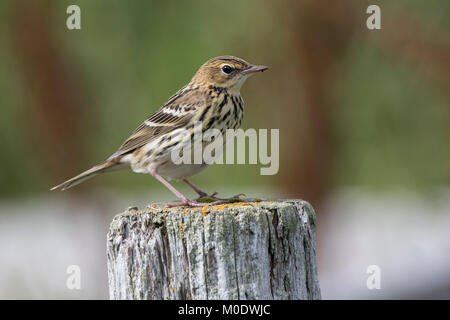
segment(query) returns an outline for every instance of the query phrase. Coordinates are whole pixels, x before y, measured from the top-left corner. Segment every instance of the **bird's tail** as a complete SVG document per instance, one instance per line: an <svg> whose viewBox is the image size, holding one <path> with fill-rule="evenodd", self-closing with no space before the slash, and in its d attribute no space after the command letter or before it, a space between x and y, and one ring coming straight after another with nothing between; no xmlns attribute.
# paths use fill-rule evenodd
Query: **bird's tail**
<svg viewBox="0 0 450 320"><path fill-rule="evenodd" d="M115 159L109 159L99 164L84 172L50 189L51 190L61 189L63 191L72 187L98 174L123 167L123 164Z"/></svg>

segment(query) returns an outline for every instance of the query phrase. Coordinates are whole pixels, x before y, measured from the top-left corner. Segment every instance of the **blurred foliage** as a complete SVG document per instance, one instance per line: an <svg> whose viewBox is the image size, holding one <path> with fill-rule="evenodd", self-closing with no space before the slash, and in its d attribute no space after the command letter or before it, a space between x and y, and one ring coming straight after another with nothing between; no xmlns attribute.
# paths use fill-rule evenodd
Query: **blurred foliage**
<svg viewBox="0 0 450 320"><path fill-rule="evenodd" d="M129 134L170 96L187 82L202 63L212 57L225 54L236 55L254 63L271 65L271 70L248 81L242 91L246 104L246 116L242 128L280 128L281 154L292 153L307 157L302 151L290 148L289 141L301 137L283 135L286 122L301 121L289 115L278 103L287 90L302 95L301 81L302 73L297 68L294 39L297 32L284 16L286 2L252 1L145 1L101 0L65 1L46 1L52 34L57 44L67 72L79 86L74 89L85 107L79 114L82 132L80 146L85 152L77 166L69 170L74 175L111 155ZM446 184L450 182L449 100L436 83L426 78L407 62L403 63L387 55L370 39L376 31L365 31L366 14L363 10L358 26L367 37L355 37L339 65L336 82L328 91L333 104L328 111L332 117L333 155L330 179L332 187L343 185L363 185L380 188L399 186L415 188ZM14 41L13 1L1 1L0 6L0 110L0 135L3 139L0 154L0 195L7 196L46 192L50 186L70 177L56 177L35 155L35 147L27 137L29 125L34 120L27 112L27 107L34 99L27 86ZM392 11L413 13L424 21L421 27L450 33L450 1L407 1L390 3L382 0L382 19ZM219 166L215 165L193 179L197 184L211 186L249 184L265 184L283 186L283 178L260 176L258 166ZM125 172L107 174L88 183L122 189L154 187L159 184L148 176ZM68 31L65 25L67 5L77 3L82 9L82 30ZM296 162L280 168L280 174L296 170ZM298 109L302 111L301 99L297 99Z"/></svg>
<svg viewBox="0 0 450 320"><path fill-rule="evenodd" d="M335 116L337 155L334 171L336 183L351 185L365 185L383 188L389 185L399 187L415 187L449 184L450 137L449 130L449 110L448 101L443 100L442 93L406 64L394 63L381 53L366 43L355 43L342 67L341 74L346 70L346 79L336 89L337 103L341 108L332 111Z"/></svg>

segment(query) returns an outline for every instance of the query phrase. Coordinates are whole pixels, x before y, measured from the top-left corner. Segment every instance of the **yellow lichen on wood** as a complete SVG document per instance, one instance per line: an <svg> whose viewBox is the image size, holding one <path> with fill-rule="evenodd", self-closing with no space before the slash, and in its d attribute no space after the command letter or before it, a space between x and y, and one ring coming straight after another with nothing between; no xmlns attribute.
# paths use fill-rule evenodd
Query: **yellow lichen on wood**
<svg viewBox="0 0 450 320"><path fill-rule="evenodd" d="M182 238L184 238L183 228L184 224L185 223L181 223L180 226L180 233Z"/></svg>
<svg viewBox="0 0 450 320"><path fill-rule="evenodd" d="M207 211L209 207L209 205L206 205L202 207L201 212L203 216L207 216L206 210Z"/></svg>
<svg viewBox="0 0 450 320"><path fill-rule="evenodd" d="M213 205L212 208L216 210L222 210L226 208L240 206L253 205L249 202L238 202L236 203L231 203L223 204Z"/></svg>

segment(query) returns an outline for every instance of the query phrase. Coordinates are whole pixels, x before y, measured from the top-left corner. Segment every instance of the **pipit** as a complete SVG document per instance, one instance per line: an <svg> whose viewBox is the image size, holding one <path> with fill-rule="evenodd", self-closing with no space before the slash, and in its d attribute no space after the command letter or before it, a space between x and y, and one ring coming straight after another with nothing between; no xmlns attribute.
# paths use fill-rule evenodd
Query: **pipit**
<svg viewBox="0 0 450 320"><path fill-rule="evenodd" d="M211 59L202 65L188 84L177 92L153 114L137 128L118 150L105 161L51 189L58 189L65 190L80 183L89 178L100 173L127 167L138 173L149 173L175 194L180 201L168 206L202 206L211 204L189 199L171 185L164 177L174 179L181 179L193 189L200 197L206 197L206 193L186 179L200 172L209 165L203 160L199 163L187 163L175 164L171 157L171 152L182 145L190 145L193 149L197 144L192 142L194 138L194 124L201 123L202 130L217 129L223 135L227 129L236 129L240 127L244 112L244 105L240 93L241 86L250 75L268 69L268 67L259 65L253 65L239 58L231 56L222 56ZM219 203L225 199L220 199L212 203ZM201 145L206 144L202 140Z"/></svg>

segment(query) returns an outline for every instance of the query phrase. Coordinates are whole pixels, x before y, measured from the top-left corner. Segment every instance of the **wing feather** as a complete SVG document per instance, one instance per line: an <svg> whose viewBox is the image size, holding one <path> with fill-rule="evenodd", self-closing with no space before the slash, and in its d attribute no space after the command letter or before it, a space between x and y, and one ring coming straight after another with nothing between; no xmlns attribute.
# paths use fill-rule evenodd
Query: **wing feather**
<svg viewBox="0 0 450 320"><path fill-rule="evenodd" d="M187 124L202 107L206 106L206 95L196 89L188 88L184 87L170 98L157 112L153 114L136 129L131 135L110 158L126 154L150 142L154 139L162 135Z"/></svg>

